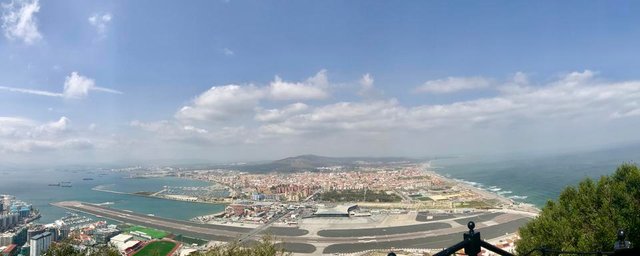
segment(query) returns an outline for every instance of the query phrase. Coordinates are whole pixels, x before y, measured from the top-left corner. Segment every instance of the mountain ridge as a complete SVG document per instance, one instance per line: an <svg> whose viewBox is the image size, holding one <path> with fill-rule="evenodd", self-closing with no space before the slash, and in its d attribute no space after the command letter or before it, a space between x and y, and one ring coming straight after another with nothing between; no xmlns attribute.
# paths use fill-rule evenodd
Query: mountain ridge
<svg viewBox="0 0 640 256"><path fill-rule="evenodd" d="M360 166L379 166L394 163L414 163L419 161L416 159L401 157L334 157L322 156L311 154L305 154L301 155L284 158L267 163L257 164L250 164L239 166L233 166L237 169L252 172L272 172L270 171L281 172L314 171L321 167L341 166L349 168Z"/></svg>

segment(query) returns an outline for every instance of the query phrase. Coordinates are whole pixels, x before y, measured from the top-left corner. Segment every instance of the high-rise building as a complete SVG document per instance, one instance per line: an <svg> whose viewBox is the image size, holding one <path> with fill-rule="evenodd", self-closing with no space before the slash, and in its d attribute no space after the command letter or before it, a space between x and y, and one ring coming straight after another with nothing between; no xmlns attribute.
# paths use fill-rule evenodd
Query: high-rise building
<svg viewBox="0 0 640 256"><path fill-rule="evenodd" d="M15 231L13 238L13 243L19 245L24 245L27 241L27 235L28 235L27 231L27 227L23 226L22 226Z"/></svg>
<svg viewBox="0 0 640 256"><path fill-rule="evenodd" d="M16 226L19 222L18 215L16 214L0 214L0 232L7 230Z"/></svg>
<svg viewBox="0 0 640 256"><path fill-rule="evenodd" d="M11 244L12 244L13 235L10 233L0 233L0 246L7 246Z"/></svg>
<svg viewBox="0 0 640 256"><path fill-rule="evenodd" d="M30 239L30 256L41 256L43 252L44 252L48 249L51 244L52 240L51 239L52 236L50 232L45 232L43 233L35 236Z"/></svg>
<svg viewBox="0 0 640 256"><path fill-rule="evenodd" d="M63 240L69 237L70 231L70 227L65 225L61 225L58 231L58 238L61 240Z"/></svg>
<svg viewBox="0 0 640 256"><path fill-rule="evenodd" d="M27 234L27 239L29 240L33 237L37 235L41 234L45 232L44 227L40 225L36 225L38 226L33 226L28 229Z"/></svg>

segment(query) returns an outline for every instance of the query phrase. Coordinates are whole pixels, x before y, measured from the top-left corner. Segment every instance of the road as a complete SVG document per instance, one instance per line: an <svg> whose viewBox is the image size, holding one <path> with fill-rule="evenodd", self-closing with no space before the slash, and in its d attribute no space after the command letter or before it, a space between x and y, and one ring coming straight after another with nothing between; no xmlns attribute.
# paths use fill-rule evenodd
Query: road
<svg viewBox="0 0 640 256"><path fill-rule="evenodd" d="M225 241L241 240L248 243L253 242L252 237L257 234L271 233L277 236L278 240L286 241L284 248L294 252L308 253L316 245L327 245L321 253L343 253L359 251L370 249L399 248L439 248L452 245L462 239L462 233L468 231L464 224L451 227L451 223L462 222L473 220L483 221L476 223L476 229L482 232L484 239L489 239L513 232L520 226L527 222L528 218L515 215L499 223L494 221L496 216L512 216L507 214L497 213L489 213L476 216L465 216L444 220L437 220L420 224L387 227L346 229L324 229L312 236L307 230L296 228L273 227L266 225L258 229L232 226L196 223L140 214L92 204L74 201L53 203L53 205L71 210L78 211L122 222L164 230L172 233L206 240Z"/></svg>

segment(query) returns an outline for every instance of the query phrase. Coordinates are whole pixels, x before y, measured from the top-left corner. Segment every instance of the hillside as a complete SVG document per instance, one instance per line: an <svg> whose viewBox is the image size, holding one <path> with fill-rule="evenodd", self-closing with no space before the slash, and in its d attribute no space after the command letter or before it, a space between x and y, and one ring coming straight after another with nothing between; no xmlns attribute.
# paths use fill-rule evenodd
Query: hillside
<svg viewBox="0 0 640 256"><path fill-rule="evenodd" d="M313 155L299 155L301 156L290 157L262 164L252 164L240 166L234 166L235 169L239 169L244 171L257 172L268 172L275 171L282 172L313 171L320 167L324 167L341 166L346 168L350 168L358 166L380 166L401 163L413 163L419 161L415 159L396 157L329 157Z"/></svg>

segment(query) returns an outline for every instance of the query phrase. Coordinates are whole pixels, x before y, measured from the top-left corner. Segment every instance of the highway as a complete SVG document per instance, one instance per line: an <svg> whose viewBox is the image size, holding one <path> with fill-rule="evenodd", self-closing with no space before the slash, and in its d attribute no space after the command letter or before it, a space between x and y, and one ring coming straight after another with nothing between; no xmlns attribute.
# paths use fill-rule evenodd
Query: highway
<svg viewBox="0 0 640 256"><path fill-rule="evenodd" d="M315 245L326 245L321 253L347 253L372 249L397 248L439 248L452 245L462 239L462 233L467 231L466 225L457 225L453 228L450 223L461 222L465 224L469 220L478 221L475 228L483 233L483 239L489 239L516 231L518 227L530 220L526 217L514 215L501 223L486 225L483 221L491 222L496 216L509 216L502 213L488 213L477 216L459 216L452 219L431 221L421 224L400 226L354 229L324 229L314 234L310 234L307 230L298 228L272 227L266 225L257 229L223 225L205 224L146 215L77 201L55 202L52 205L110 219L121 222L164 230L172 233L206 240L225 241L231 241L243 238L242 242L252 243L251 236L255 234L272 234L277 236L277 240L286 241L283 246L289 251L303 253L320 253L315 251Z"/></svg>

